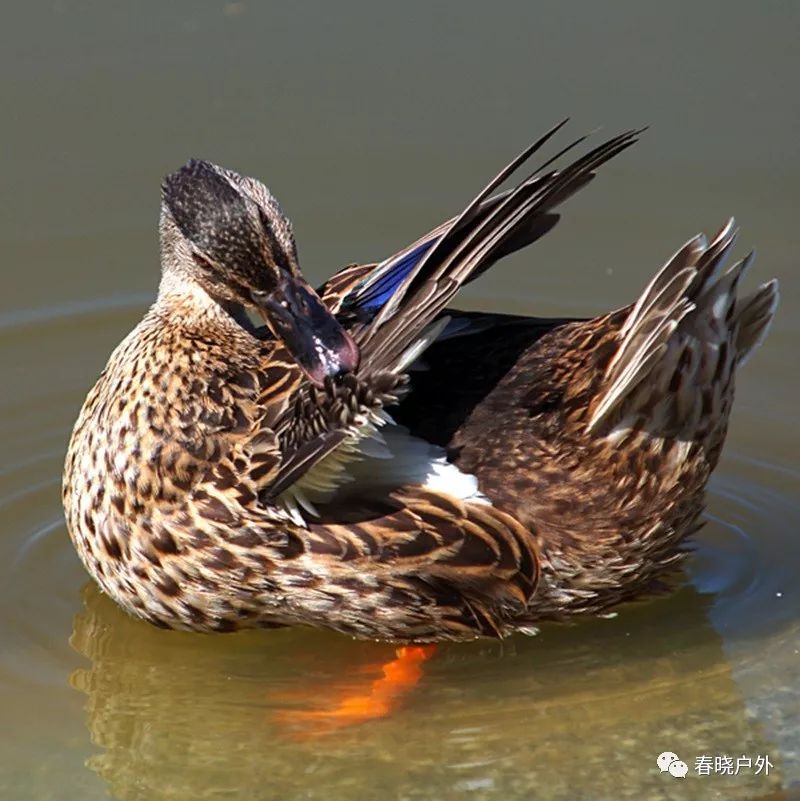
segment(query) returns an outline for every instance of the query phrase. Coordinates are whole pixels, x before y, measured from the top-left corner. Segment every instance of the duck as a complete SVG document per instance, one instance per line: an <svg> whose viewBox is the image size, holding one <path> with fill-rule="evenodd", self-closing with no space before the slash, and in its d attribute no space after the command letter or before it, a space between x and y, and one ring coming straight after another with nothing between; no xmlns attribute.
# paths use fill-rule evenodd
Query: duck
<svg viewBox="0 0 800 801"><path fill-rule="evenodd" d="M546 318L459 310L450 305L459 289L505 256L531 245L560 222L559 207L593 180L599 168L638 141L641 131L629 130L575 156L584 136L544 158L565 120L537 139L490 181L461 212L383 262L345 267L316 290L302 276L292 225L265 184L204 160L193 160L163 179L159 229L162 274L156 301L113 353L82 407L67 448L62 501L70 538L93 581L128 613L163 628L208 632L301 625L331 629L350 636L412 645L534 632L541 622L609 614L621 603L669 589L702 521L705 488L721 454L732 406L736 371L763 340L776 311L779 289L774 279L744 294L738 286L753 261L752 253L728 266L738 231L732 219L711 239L696 235L671 256L630 305L592 319Z"/></svg>

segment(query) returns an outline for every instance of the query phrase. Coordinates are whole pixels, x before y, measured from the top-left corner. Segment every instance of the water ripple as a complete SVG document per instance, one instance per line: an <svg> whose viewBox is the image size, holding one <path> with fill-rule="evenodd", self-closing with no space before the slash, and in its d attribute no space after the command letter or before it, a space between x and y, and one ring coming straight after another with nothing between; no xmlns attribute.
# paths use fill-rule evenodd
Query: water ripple
<svg viewBox="0 0 800 801"><path fill-rule="evenodd" d="M104 314L126 310L132 310L152 302L153 298L152 293L132 293L130 294L61 304L57 304L31 309L16 310L0 314L0 332L16 331L21 328L32 326L40 326L63 321L72 318Z"/></svg>

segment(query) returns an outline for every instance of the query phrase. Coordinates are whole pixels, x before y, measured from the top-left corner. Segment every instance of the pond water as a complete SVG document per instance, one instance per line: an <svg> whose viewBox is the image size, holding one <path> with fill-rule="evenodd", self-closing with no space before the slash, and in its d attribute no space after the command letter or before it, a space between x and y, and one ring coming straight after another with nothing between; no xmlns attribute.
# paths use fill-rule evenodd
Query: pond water
<svg viewBox="0 0 800 801"><path fill-rule="evenodd" d="M565 7L511 2L494 11L482 4L286 5L233 2L130 4L66 1L17 5L0 35L4 121L0 232L4 255L0 318L2 456L0 461L0 798L147 801L210 799L800 799L800 468L797 418L799 322L797 188L800 177L800 113L796 99L798 8L792 3L615 4L612 12L584 2ZM302 264L315 281L350 261L380 259L455 212L511 155L567 112L576 116L572 131L651 124L650 132L565 208L565 221L540 244L503 264L463 293L461 306L545 315L598 313L632 300L668 255L699 229L711 233L732 213L742 225L739 252L759 246L753 280L781 279L782 305L768 340L743 371L726 450L711 484L705 525L680 587L673 595L624 607L615 618L544 628L538 636L443 647L423 665L419 682L381 719L325 733L288 726L286 710L325 703L379 678L393 648L305 629L208 637L160 631L126 617L89 583L67 539L58 488L65 446L77 410L112 348L133 325L154 295L158 276L156 228L159 177L194 155L264 178L295 222ZM695 761L704 756L750 757L737 775L698 775ZM663 751L676 752L690 767L685 780L659 773L655 759ZM772 766L756 774L759 756Z"/></svg>

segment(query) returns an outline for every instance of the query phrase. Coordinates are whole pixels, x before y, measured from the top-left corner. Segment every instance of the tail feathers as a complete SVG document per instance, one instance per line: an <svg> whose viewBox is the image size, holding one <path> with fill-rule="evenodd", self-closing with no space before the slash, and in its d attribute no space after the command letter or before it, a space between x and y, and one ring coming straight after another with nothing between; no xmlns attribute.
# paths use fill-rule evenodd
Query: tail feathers
<svg viewBox="0 0 800 801"><path fill-rule="evenodd" d="M767 334L777 308L779 300L778 281L774 279L762 285L754 292L742 299L741 304L741 309L738 316L739 325L735 341L739 364L743 364L757 347L762 343Z"/></svg>
<svg viewBox="0 0 800 801"><path fill-rule="evenodd" d="M492 197L492 193L561 128L563 122L539 139L496 176L461 214L429 235L434 241L431 246L423 240L368 278L345 305L345 310L354 304L371 313L368 321L352 331L362 353L362 372L397 371L408 362L406 353L444 308L461 286L503 255L529 243L553 226L558 217L551 212L561 203L588 183L594 177L594 170L635 142L639 131L629 131L602 144L562 169L549 169L553 161L583 141L583 137L563 149L508 192Z"/></svg>
<svg viewBox="0 0 800 801"><path fill-rule="evenodd" d="M734 367L743 361L764 338L777 306L777 282L771 281L744 298L737 297L738 284L753 262L753 252L726 270L727 262L736 240L737 230L732 218L708 245L703 235L696 236L677 251L646 288L629 313L618 335L619 346L606 370L603 389L596 400L588 426L594 430L630 400L638 398L652 411L654 393L664 393L672 420L690 412L689 406L707 389L716 389L708 397L713 399L724 390ZM638 391L646 379L645 389Z"/></svg>

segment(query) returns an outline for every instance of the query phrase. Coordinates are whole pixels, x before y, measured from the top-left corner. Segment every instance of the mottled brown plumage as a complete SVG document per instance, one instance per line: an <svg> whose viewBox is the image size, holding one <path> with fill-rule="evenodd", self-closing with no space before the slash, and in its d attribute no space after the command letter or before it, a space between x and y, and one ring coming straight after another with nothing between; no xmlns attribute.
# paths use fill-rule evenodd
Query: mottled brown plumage
<svg viewBox="0 0 800 801"><path fill-rule="evenodd" d="M722 269L734 239L730 225L708 246L698 237L676 254L634 305L588 322L443 311L459 287L503 256L534 241L557 222L554 208L591 179L594 169L635 141L635 132L618 136L562 169L540 168L509 192L490 194L559 128L555 128L500 174L464 212L385 263L342 270L315 295L301 277L290 224L263 185L204 162L193 162L165 180L161 228L163 277L157 302L111 357L76 422L65 466L64 501L70 535L90 574L128 611L161 626L206 631L305 623L364 637L422 641L504 635L542 620L600 611L651 589L681 557L680 543L697 527L705 484L720 454L732 400L735 367L763 337L777 301L774 281L744 298L737 297L737 282L747 262ZM264 329L249 322L248 307L265 317Z"/></svg>

